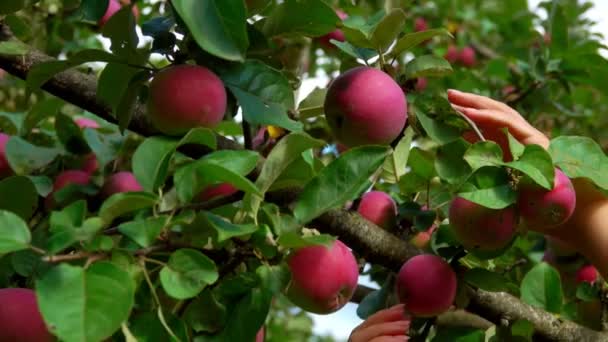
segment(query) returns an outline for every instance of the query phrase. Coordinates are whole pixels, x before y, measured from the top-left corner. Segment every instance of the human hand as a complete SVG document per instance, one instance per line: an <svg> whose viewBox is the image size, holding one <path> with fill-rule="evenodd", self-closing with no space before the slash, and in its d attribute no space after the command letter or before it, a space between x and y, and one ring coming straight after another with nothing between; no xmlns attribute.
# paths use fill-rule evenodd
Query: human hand
<svg viewBox="0 0 608 342"><path fill-rule="evenodd" d="M352 331L348 342L401 342L410 340L407 335L410 325L410 317L405 314L405 308L403 304L399 304L387 309L379 311L369 317L362 323Z"/></svg>
<svg viewBox="0 0 608 342"><path fill-rule="evenodd" d="M505 154L510 156L508 145L508 139L502 130L506 127L512 136L523 144L537 144L545 148L549 147L549 140L545 135L530 124L515 110L507 105L484 96L463 92L456 90L448 90L448 98L454 109L462 113L474 122L482 132L485 138L496 142L502 147ZM465 137L468 141L473 142L478 139L471 133L466 133Z"/></svg>

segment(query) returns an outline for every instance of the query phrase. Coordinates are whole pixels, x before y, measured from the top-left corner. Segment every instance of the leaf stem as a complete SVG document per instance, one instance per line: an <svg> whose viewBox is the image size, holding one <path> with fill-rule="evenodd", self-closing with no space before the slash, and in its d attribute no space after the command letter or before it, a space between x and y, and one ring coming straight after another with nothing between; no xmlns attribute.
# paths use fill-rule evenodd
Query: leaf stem
<svg viewBox="0 0 608 342"><path fill-rule="evenodd" d="M35 246L31 245L28 247L33 251L41 255L45 255L48 253L45 250Z"/></svg>
<svg viewBox="0 0 608 342"><path fill-rule="evenodd" d="M481 141L486 141L485 137L483 135L476 124L468 117L463 113L458 110L454 109L467 123L472 129L474 131Z"/></svg>
<svg viewBox="0 0 608 342"><path fill-rule="evenodd" d="M150 278L146 268L145 261L143 257L142 256L139 260L140 266L142 267L142 271L145 279L149 287L154 300L159 308L161 307L161 303L157 294L155 290L155 288Z"/></svg>
<svg viewBox="0 0 608 342"><path fill-rule="evenodd" d="M141 258L146 262L152 263L163 266L163 267L167 265L167 264L161 261L155 259L149 258L142 256Z"/></svg>

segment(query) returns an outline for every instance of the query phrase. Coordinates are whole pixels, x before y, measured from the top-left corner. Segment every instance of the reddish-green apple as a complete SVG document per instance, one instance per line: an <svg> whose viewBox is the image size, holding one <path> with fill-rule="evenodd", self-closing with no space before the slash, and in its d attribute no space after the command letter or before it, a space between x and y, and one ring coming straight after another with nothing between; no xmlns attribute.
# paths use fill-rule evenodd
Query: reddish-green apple
<svg viewBox="0 0 608 342"><path fill-rule="evenodd" d="M361 145L376 144L389 144L400 135L407 121L407 101L404 93L396 82L388 75L380 70L369 67L357 67L346 72L335 79L329 86L324 104L325 114L329 125L337 140L350 147Z"/></svg>
<svg viewBox="0 0 608 342"><path fill-rule="evenodd" d="M555 173L553 189L549 190L543 188L531 181L522 181L518 193L518 209L526 226L535 229L544 229L556 227L564 223L570 218L574 211L576 204L576 193L572 183L568 177L559 169L555 169Z"/></svg>
<svg viewBox="0 0 608 342"><path fill-rule="evenodd" d="M396 224L397 208L395 201L387 193L380 191L371 191L364 194L361 199L358 209L360 215L369 221L385 229L391 229Z"/></svg>
<svg viewBox="0 0 608 342"><path fill-rule="evenodd" d="M423 317L431 317L436 316L448 310L451 306L455 298L457 287L457 279L455 273L447 262L438 256L429 254L424 254L415 256L404 263L398 274L396 284L396 289L398 297L401 303L405 304L406 310L414 316Z"/></svg>
<svg viewBox="0 0 608 342"><path fill-rule="evenodd" d="M460 54L456 45L449 45L445 55L444 56L445 59L452 64L454 64L459 60Z"/></svg>
<svg viewBox="0 0 608 342"><path fill-rule="evenodd" d="M50 342L55 340L48 330L44 322L37 303L35 292L29 289L19 288L5 288L0 290L0 342Z"/></svg>
<svg viewBox="0 0 608 342"><path fill-rule="evenodd" d="M337 40L335 41L345 42L345 36L342 30L336 28L335 30L318 38L318 41L322 48L328 51L335 50L336 46L331 43L331 40ZM340 20L345 20L348 16L346 13L338 9L336 13Z"/></svg>
<svg viewBox="0 0 608 342"><path fill-rule="evenodd" d="M6 134L2 133L0 133L0 179L13 175L13 171L6 157L6 145L10 139L10 136Z"/></svg>
<svg viewBox="0 0 608 342"><path fill-rule="evenodd" d="M219 183L221 184L212 185L207 187L200 192L196 197L196 201L201 202L209 201L216 198L229 196L234 194L240 191L235 187L228 183Z"/></svg>
<svg viewBox="0 0 608 342"><path fill-rule="evenodd" d="M327 314L337 311L347 304L352 297L357 286L358 276L358 266L354 256L347 246L337 239L330 247L316 245L298 249L288 256L288 264L292 276L286 292L287 296L292 303L309 312L320 314Z"/></svg>
<svg viewBox="0 0 608 342"><path fill-rule="evenodd" d="M180 135L196 127L214 127L223 119L227 104L227 97L223 82L218 76L205 67L193 65L180 65L171 67L159 72L151 82L148 103L148 114L155 127L161 132L168 135Z"/></svg>
<svg viewBox="0 0 608 342"><path fill-rule="evenodd" d="M459 60L461 64L467 67L471 67L475 65L476 63L476 53L475 51L472 47L468 46L463 48L460 52L459 56Z"/></svg>
<svg viewBox="0 0 608 342"><path fill-rule="evenodd" d="M133 173L125 171L117 172L106 179L100 191L101 198L107 198L113 195L118 193L129 192L134 192L143 191L143 189L135 177Z"/></svg>
<svg viewBox="0 0 608 342"><path fill-rule="evenodd" d="M417 32L424 31L428 30L428 25L427 21L423 18L421 17L419 17L415 19L414 24L414 30Z"/></svg>
<svg viewBox="0 0 608 342"><path fill-rule="evenodd" d="M502 209L490 209L460 197L456 197L451 204L449 211L449 215L450 225L457 238L466 249L481 256L491 256L495 253L499 253L510 245L515 236L516 230L516 217L515 210L512 206Z"/></svg>

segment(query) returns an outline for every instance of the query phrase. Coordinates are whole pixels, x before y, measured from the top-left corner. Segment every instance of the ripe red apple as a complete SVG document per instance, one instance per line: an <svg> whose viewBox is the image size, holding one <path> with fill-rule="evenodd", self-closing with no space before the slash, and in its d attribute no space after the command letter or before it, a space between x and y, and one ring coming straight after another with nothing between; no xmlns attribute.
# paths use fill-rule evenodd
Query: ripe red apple
<svg viewBox="0 0 608 342"><path fill-rule="evenodd" d="M74 120L77 125L82 129L87 128L96 129L100 128L100 125L94 120L86 118L78 118Z"/></svg>
<svg viewBox="0 0 608 342"><path fill-rule="evenodd" d="M428 29L428 25L427 21L423 18L421 17L419 17L415 19L414 24L414 29L416 32L429 30Z"/></svg>
<svg viewBox="0 0 608 342"><path fill-rule="evenodd" d="M433 224L430 228L425 231L419 232L412 237L410 241L413 245L420 249L427 249L429 246L432 236L433 233L436 229L436 225Z"/></svg>
<svg viewBox="0 0 608 342"><path fill-rule="evenodd" d="M256 335L255 342L264 342L265 338L265 327L263 326L258 332Z"/></svg>
<svg viewBox="0 0 608 342"><path fill-rule="evenodd" d="M436 255L426 254L422 254L414 257L405 262L401 268L397 277L396 286L397 294L401 303L405 304L406 310L414 316L423 317L431 317L436 316L448 310L452 304L455 298L457 287L457 279L454 272L446 261Z"/></svg>
<svg viewBox="0 0 608 342"><path fill-rule="evenodd" d="M100 193L103 198L107 198L117 193L130 192L134 192L143 191L142 186L138 182L134 175L130 172L122 171L114 174L107 178L101 189Z"/></svg>
<svg viewBox="0 0 608 342"><path fill-rule="evenodd" d="M54 193L71 184L82 185L87 185L91 180L91 174L87 172L80 170L66 170L57 175L55 179L51 193L46 197L45 201L45 205L47 209L52 209L55 204L54 197Z"/></svg>
<svg viewBox="0 0 608 342"><path fill-rule="evenodd" d="M209 201L216 198L220 197L224 197L232 195L240 191L235 187L228 183L219 183L221 184L212 185L207 187L200 192L196 197L196 201L201 202Z"/></svg>
<svg viewBox="0 0 608 342"><path fill-rule="evenodd" d="M514 238L516 231L516 217L514 207L509 207L499 210L487 208L463 198L458 197L453 200L449 210L449 215L450 225L457 238L466 249L481 256L489 257L501 252L510 245Z"/></svg>
<svg viewBox="0 0 608 342"><path fill-rule="evenodd" d="M428 81L427 78L423 77L419 77L416 82L415 89L420 92L425 90L426 89L428 85Z"/></svg>
<svg viewBox="0 0 608 342"><path fill-rule="evenodd" d="M10 136L6 134L2 133L0 133L0 179L5 178L12 175L14 173L8 162L7 158L6 157L6 145L10 139Z"/></svg>
<svg viewBox="0 0 608 342"><path fill-rule="evenodd" d="M472 47L468 46L463 48L460 52L459 56L459 60L461 64L467 67L471 67L475 65L476 63L476 53L475 51Z"/></svg>
<svg viewBox="0 0 608 342"><path fill-rule="evenodd" d="M446 53L444 57L450 64L454 64L459 60L460 56L458 49L455 45L449 45Z"/></svg>
<svg viewBox="0 0 608 342"><path fill-rule="evenodd" d="M127 0L126 1L110 0L104 16L98 21L98 25L101 27L105 25L113 15L121 9L122 5L128 5L129 1ZM136 21L138 20L139 16L139 11L137 6L133 6L132 12L135 17Z"/></svg>
<svg viewBox="0 0 608 342"><path fill-rule="evenodd" d="M395 201L387 193L380 191L371 191L364 194L361 199L358 209L360 215L371 222L385 229L390 229L396 224L397 208Z"/></svg>
<svg viewBox="0 0 608 342"><path fill-rule="evenodd" d="M318 38L318 41L322 48L328 51L336 49L336 46L331 43L330 40L336 40L341 42L345 42L345 36L342 30L336 29L329 33ZM335 12L341 20L345 20L348 16L346 13L339 9Z"/></svg>
<svg viewBox="0 0 608 342"><path fill-rule="evenodd" d="M352 297L357 286L358 276L358 266L354 256L347 246L337 239L330 248L323 246L310 246L298 249L288 257L288 263L292 276L286 294L292 303L309 312L320 314L327 314L337 311L347 304Z"/></svg>
<svg viewBox="0 0 608 342"><path fill-rule="evenodd" d="M193 65L178 65L163 70L156 75L150 85L148 108L149 117L156 128L163 133L169 135L180 135L195 127L215 127L223 118L227 104L227 97L223 82L211 71L204 67Z"/></svg>
<svg viewBox="0 0 608 342"><path fill-rule="evenodd" d="M576 193L572 183L568 177L559 169L555 169L554 185L552 190L547 190L535 184L531 181L522 181L519 189L518 200L518 205L519 211L526 225L533 229L553 228L564 223L570 218L574 211L576 204Z"/></svg>
<svg viewBox="0 0 608 342"><path fill-rule="evenodd" d="M599 273L596 268L592 265L585 265L578 270L576 274L576 280L577 284L579 284L583 282L594 283L598 280Z"/></svg>
<svg viewBox="0 0 608 342"><path fill-rule="evenodd" d="M81 164L81 170L91 174L95 172L99 167L99 163L98 162L95 154L93 153L89 153L83 157Z"/></svg>
<svg viewBox="0 0 608 342"><path fill-rule="evenodd" d="M19 288L5 288L0 290L0 341L5 342L50 342L55 340L48 330L44 322L38 307L36 296L34 290Z"/></svg>
<svg viewBox="0 0 608 342"><path fill-rule="evenodd" d="M407 120L407 101L404 93L396 82L385 73L377 69L369 67L357 67L346 72L335 79L329 86L324 104L325 114L329 125L337 140L348 146L354 146L370 144L389 144L401 134Z"/></svg>

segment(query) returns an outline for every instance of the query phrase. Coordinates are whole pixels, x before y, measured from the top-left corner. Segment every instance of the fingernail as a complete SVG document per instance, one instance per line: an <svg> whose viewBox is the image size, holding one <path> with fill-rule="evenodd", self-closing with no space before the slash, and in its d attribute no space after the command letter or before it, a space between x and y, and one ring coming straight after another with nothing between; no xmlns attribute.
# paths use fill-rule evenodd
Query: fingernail
<svg viewBox="0 0 608 342"><path fill-rule="evenodd" d="M448 89L448 92L455 93L462 93L458 90L454 89Z"/></svg>

